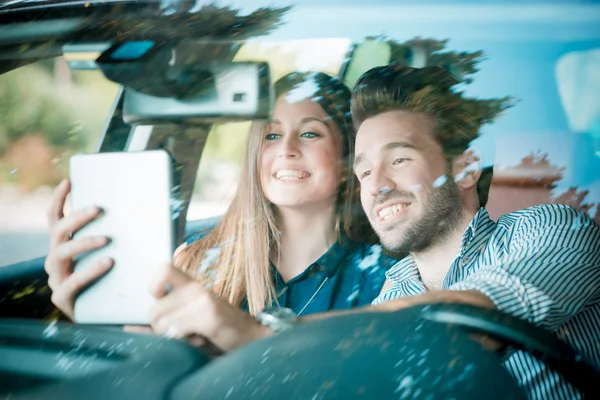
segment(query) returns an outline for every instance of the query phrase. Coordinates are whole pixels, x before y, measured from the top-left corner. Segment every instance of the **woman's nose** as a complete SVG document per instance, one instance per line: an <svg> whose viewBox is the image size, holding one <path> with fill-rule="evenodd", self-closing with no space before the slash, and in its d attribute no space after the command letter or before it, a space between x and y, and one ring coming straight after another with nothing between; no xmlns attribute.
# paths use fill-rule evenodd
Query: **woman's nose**
<svg viewBox="0 0 600 400"><path fill-rule="evenodd" d="M279 149L278 150L278 156L286 158L292 158L300 156L300 152L297 139L292 135L285 135L283 139L281 140Z"/></svg>

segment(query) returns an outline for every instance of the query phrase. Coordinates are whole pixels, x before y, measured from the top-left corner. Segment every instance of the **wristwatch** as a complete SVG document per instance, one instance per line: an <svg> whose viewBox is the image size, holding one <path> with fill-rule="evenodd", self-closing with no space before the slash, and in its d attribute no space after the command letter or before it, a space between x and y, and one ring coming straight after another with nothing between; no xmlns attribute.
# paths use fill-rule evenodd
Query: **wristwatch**
<svg viewBox="0 0 600 400"><path fill-rule="evenodd" d="M256 320L262 325L268 327L276 333L279 333L293 328L297 319L296 315L290 308L277 308L273 309L265 310L256 314Z"/></svg>

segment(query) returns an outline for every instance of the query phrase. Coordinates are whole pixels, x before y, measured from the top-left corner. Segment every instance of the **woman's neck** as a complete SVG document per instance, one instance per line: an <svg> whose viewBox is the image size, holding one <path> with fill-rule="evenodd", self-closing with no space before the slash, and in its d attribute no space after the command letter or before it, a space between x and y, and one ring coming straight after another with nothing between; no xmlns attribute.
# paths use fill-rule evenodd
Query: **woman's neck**
<svg viewBox="0 0 600 400"><path fill-rule="evenodd" d="M337 240L335 209L335 204L333 203L325 206L306 208L291 208L281 207L277 209L280 231L280 252L274 251L271 258L283 278L286 282L302 273L307 267L319 259L333 244Z"/></svg>

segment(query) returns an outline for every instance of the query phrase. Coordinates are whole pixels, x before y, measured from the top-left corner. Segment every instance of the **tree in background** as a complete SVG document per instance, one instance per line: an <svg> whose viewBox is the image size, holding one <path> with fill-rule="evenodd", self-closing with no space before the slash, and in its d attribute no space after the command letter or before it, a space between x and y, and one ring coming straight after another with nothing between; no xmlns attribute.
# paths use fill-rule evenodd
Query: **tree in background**
<svg viewBox="0 0 600 400"><path fill-rule="evenodd" d="M75 146L82 145L72 135L74 128L69 122L70 111L58 96L59 87L55 85L50 71L41 65L34 64L0 76L0 156L4 155L10 146L26 136L44 134L50 146L56 147L71 142Z"/></svg>
<svg viewBox="0 0 600 400"><path fill-rule="evenodd" d="M359 63L360 67L355 69L350 65L345 81L349 86L353 86L360 75L373 67L390 63L395 63L407 65L417 68L429 66L438 66L448 71L462 84L469 85L473 80L473 75L480 71L477 67L478 63L486 59L482 50L471 52L446 51L448 40L425 39L418 37L404 42L400 42L385 36L372 36L366 38L364 42L358 45L354 50L352 57L365 57L364 61L352 59L349 64ZM508 96L502 98L492 99L472 99L468 102L469 112L480 120L482 124L493 122L502 112L514 105L514 99ZM360 46L366 46L371 49L361 53Z"/></svg>
<svg viewBox="0 0 600 400"><path fill-rule="evenodd" d="M10 182L17 184L21 190L29 191L46 184L54 185L66 174L69 156L75 153L92 151L95 144L102 132L107 115L117 90L117 86L103 78L99 72L79 72L65 76L64 62L61 58L28 65L0 76L0 184Z"/></svg>

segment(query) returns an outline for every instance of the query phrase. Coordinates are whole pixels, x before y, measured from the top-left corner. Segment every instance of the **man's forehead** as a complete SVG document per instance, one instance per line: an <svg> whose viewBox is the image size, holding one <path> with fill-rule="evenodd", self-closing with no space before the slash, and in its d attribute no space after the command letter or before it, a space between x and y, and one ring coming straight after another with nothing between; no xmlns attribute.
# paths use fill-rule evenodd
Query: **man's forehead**
<svg viewBox="0 0 600 400"><path fill-rule="evenodd" d="M431 122L427 117L413 113L400 110L385 113L369 118L362 123L357 132L355 150L356 154L366 151L376 151L383 150L388 143L395 142L403 142L411 145L416 148L423 147L427 144L427 142L433 139L430 133L433 126Z"/></svg>

